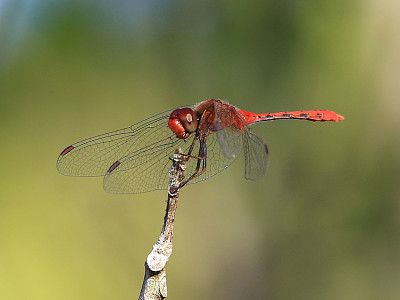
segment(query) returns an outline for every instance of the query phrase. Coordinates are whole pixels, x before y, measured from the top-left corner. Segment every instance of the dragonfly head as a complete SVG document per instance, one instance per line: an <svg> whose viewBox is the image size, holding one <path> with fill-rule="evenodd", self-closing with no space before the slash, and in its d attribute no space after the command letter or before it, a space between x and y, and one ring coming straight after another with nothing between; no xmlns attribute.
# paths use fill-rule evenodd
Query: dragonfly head
<svg viewBox="0 0 400 300"><path fill-rule="evenodd" d="M178 138L185 139L189 137L191 133L195 132L197 129L198 121L195 113L192 109L188 108L183 108L181 109L177 109L172 112L169 119L168 125L171 130L175 133Z"/></svg>

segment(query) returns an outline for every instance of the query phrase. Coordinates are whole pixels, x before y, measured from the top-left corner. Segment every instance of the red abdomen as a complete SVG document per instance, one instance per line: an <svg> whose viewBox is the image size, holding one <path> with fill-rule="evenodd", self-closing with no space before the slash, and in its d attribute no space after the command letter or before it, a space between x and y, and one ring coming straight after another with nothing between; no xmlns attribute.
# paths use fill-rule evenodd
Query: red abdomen
<svg viewBox="0 0 400 300"><path fill-rule="evenodd" d="M239 110L239 112L248 124L251 124L256 122L272 120L283 119L301 119L313 121L332 121L336 122L345 119L340 115L335 113L335 112L327 110L316 110L300 111L284 112L261 114L253 113L242 110Z"/></svg>

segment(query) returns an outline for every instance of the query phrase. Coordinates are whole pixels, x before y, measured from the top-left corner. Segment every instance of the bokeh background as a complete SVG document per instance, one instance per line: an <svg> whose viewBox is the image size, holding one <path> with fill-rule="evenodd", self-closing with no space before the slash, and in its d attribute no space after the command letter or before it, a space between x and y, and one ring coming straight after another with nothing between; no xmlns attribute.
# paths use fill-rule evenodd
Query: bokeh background
<svg viewBox="0 0 400 300"><path fill-rule="evenodd" d="M270 149L270 165L266 176L258 181L246 181L243 176L244 159L240 158L226 171L204 182L185 187L181 193L175 227L174 252L167 267L169 299L400 299L400 3L396 0L368 1L304 1L278 0L246 1L92 1L0 0L0 177L0 299L134 299L138 297L144 273L144 262L161 229L167 194L163 191L134 195L114 195L103 192L101 178L73 178L61 176L55 166L58 155L67 145L85 138L127 126L162 111L211 98L220 98L249 111L266 112L308 109L331 109L345 116L345 121L338 123L317 123L293 120L258 124L252 128L267 141Z"/></svg>

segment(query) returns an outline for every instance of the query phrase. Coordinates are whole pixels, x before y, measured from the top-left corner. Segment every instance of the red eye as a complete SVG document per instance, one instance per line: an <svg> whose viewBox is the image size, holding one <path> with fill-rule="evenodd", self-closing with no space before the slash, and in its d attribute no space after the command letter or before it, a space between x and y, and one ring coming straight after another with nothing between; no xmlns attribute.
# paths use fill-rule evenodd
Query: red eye
<svg viewBox="0 0 400 300"><path fill-rule="evenodd" d="M171 130L175 133L178 138L184 139L190 136L190 134L196 131L198 122L195 114L192 109L188 108L184 108L182 109L176 109L171 113L168 125Z"/></svg>

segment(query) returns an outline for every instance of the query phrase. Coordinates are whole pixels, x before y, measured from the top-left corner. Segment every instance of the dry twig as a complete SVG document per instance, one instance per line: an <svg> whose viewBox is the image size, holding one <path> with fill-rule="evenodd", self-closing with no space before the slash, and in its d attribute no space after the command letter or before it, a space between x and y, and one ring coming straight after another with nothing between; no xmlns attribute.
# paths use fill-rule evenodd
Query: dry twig
<svg viewBox="0 0 400 300"><path fill-rule="evenodd" d="M169 171L170 179L168 191L168 198L166 212L161 233L151 252L148 256L145 263L145 274L139 300L157 300L166 298L167 294L166 273L165 268L168 260L172 253L172 248L173 228L178 199L179 197L179 188L180 184L184 178L185 162L185 156L181 154L181 149L177 149L172 159L173 163L171 170Z"/></svg>

